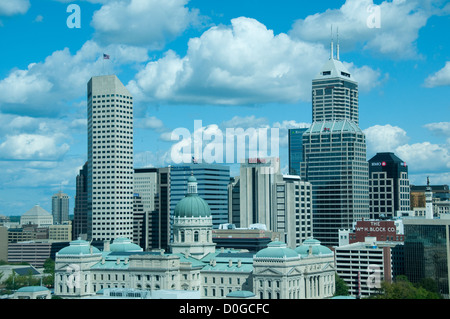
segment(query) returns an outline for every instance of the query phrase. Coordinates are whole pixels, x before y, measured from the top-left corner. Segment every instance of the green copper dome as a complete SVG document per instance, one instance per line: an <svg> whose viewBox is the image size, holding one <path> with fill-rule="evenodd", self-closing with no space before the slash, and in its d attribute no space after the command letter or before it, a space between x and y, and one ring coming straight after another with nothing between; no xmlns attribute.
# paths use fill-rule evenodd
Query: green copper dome
<svg viewBox="0 0 450 319"><path fill-rule="evenodd" d="M201 217L210 217L211 215L210 208L208 204L205 200L198 196L197 191L197 179L192 175L188 178L187 189L187 193L186 197L181 200L176 206L174 210L174 217L186 217L190 218L192 217L196 218Z"/></svg>
<svg viewBox="0 0 450 319"><path fill-rule="evenodd" d="M57 252L57 255L90 255L91 253L95 254L100 253L100 250L90 245L91 244L87 241L83 241L85 240L78 239L78 240L71 241L69 246L66 247Z"/></svg>
<svg viewBox="0 0 450 319"><path fill-rule="evenodd" d="M332 255L333 253L330 249L322 245L320 241L316 239L310 238L304 241L301 245L296 248L295 247L295 251L303 257L307 257L308 255L321 256Z"/></svg>
<svg viewBox="0 0 450 319"><path fill-rule="evenodd" d="M269 243L267 247L257 252L255 256L257 258L275 258L280 259L295 258L299 258L299 256L297 252L292 249L288 248L287 247L286 243L278 241L274 241L274 242Z"/></svg>
<svg viewBox="0 0 450 319"><path fill-rule="evenodd" d="M200 197L196 194L189 194L179 202L176 206L174 212L175 217L210 217L211 215L210 208L207 202Z"/></svg>
<svg viewBox="0 0 450 319"><path fill-rule="evenodd" d="M129 238L124 237L121 237L114 239L110 246L110 250L113 252L130 252L143 251L143 249L138 245L133 243Z"/></svg>

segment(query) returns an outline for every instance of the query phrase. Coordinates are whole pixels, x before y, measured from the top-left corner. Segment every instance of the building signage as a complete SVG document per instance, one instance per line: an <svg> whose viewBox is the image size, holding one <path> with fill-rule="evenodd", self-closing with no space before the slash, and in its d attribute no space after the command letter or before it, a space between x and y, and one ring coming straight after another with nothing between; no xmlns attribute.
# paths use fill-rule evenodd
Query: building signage
<svg viewBox="0 0 450 319"><path fill-rule="evenodd" d="M370 164L373 166L382 166L382 167L386 166L386 162L384 161L382 162L374 162Z"/></svg>
<svg viewBox="0 0 450 319"><path fill-rule="evenodd" d="M262 158L249 158L248 161L248 163L252 164L259 163L266 163L266 159Z"/></svg>
<svg viewBox="0 0 450 319"><path fill-rule="evenodd" d="M358 231L376 233L386 233L384 232L392 233L396 233L396 228L394 222L384 222L368 221L360 222L362 221L358 222L354 230Z"/></svg>

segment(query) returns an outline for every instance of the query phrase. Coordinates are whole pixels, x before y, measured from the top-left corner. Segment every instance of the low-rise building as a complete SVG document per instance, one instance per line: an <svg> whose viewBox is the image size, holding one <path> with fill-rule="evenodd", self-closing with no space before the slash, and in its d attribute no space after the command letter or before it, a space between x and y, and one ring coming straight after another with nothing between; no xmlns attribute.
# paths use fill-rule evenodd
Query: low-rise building
<svg viewBox="0 0 450 319"><path fill-rule="evenodd" d="M398 244L391 242L377 242L374 237L366 237L365 242L356 242L351 244L340 246L335 248L335 253L336 271L340 278L348 285L350 295L356 297L364 297L376 293L380 287L382 281L391 282L393 278L392 271L392 248Z"/></svg>

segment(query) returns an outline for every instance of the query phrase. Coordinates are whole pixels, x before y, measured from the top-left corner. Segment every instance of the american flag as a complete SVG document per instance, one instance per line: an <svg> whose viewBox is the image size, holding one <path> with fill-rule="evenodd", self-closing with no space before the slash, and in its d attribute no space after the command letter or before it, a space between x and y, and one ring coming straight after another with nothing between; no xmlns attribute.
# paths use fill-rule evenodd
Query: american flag
<svg viewBox="0 0 450 319"><path fill-rule="evenodd" d="M105 54L103 54L103 59L108 59L111 57L109 55Z"/></svg>

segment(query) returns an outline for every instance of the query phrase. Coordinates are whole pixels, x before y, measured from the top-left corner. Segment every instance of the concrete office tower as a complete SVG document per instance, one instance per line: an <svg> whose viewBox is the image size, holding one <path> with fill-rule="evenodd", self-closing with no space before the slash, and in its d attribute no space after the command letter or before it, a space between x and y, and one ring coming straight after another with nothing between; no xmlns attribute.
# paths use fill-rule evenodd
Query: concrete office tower
<svg viewBox="0 0 450 319"><path fill-rule="evenodd" d="M155 195L157 191L157 170L154 168L138 168L134 170L134 183L133 185L135 194L139 194L142 200L143 208L144 212L150 212L155 210L155 205L154 201Z"/></svg>
<svg viewBox="0 0 450 319"><path fill-rule="evenodd" d="M331 51L331 57L324 65L318 75L312 81L312 100L313 106L312 118L313 122L329 121L336 120L350 120L357 124L359 123L358 98L358 85L356 81L338 57L335 59Z"/></svg>
<svg viewBox="0 0 450 319"><path fill-rule="evenodd" d="M177 165L171 166L170 191L170 202L171 216L173 216L174 210L179 201L183 199L187 191L187 179L193 174L196 178L198 185L198 195L206 201L210 207L213 225L213 229L218 229L220 224L228 223L228 184L230 180L230 170L229 166L217 164L199 163L190 163L192 164Z"/></svg>
<svg viewBox="0 0 450 319"><path fill-rule="evenodd" d="M297 247L304 241L313 237L312 212L312 187L311 183L301 180L299 176L293 175L288 175L276 174L273 186L272 209L272 231L286 234L284 238L278 238L286 243L288 247L293 248Z"/></svg>
<svg viewBox="0 0 450 319"><path fill-rule="evenodd" d="M76 192L75 196L74 217L72 231L72 238L76 238L81 237L82 239L86 239L87 233L87 161L83 166L76 178Z"/></svg>
<svg viewBox="0 0 450 319"><path fill-rule="evenodd" d="M53 220L54 224L62 224L65 222L69 221L69 196L66 194L59 191L59 192L53 195L52 198L52 212Z"/></svg>
<svg viewBox="0 0 450 319"><path fill-rule="evenodd" d="M153 249L160 249L169 250L171 229L170 218L170 167L164 167L162 168L143 168L135 169L135 190L139 195L143 194L142 198L143 208L144 212L140 218L145 228L142 233L144 238L140 245L144 250ZM147 210L152 207L154 209ZM142 191L140 194L138 190Z"/></svg>
<svg viewBox="0 0 450 319"><path fill-rule="evenodd" d="M409 191L410 191L408 175L408 168L405 162L399 158L393 153L389 152L377 153L377 154L369 160L369 181L370 213L372 219L377 219L383 216L389 218L403 215L399 212L406 212L410 210L410 198Z"/></svg>
<svg viewBox="0 0 450 319"><path fill-rule="evenodd" d="M303 160L301 164L301 178L313 184L313 221L314 237L318 239L325 245L338 245L339 228L350 229L354 220L369 217L368 173L368 164L366 160L366 143L364 134L358 125L358 84L343 64L331 54L330 60L324 65L318 75L313 79L312 94L313 124L303 134Z"/></svg>
<svg viewBox="0 0 450 319"><path fill-rule="evenodd" d="M275 180L275 174L279 173L279 158L252 158L241 164L240 169L240 227L246 228L253 224L265 224L268 229L273 229L273 221L271 217L271 212L273 187L272 186Z"/></svg>
<svg viewBox="0 0 450 319"><path fill-rule="evenodd" d="M133 238L133 230L133 99L129 92L115 75L93 76L87 84L88 116L88 178L87 182L88 190L88 240L92 240L94 244L101 244L106 240L113 240L120 236Z"/></svg>

